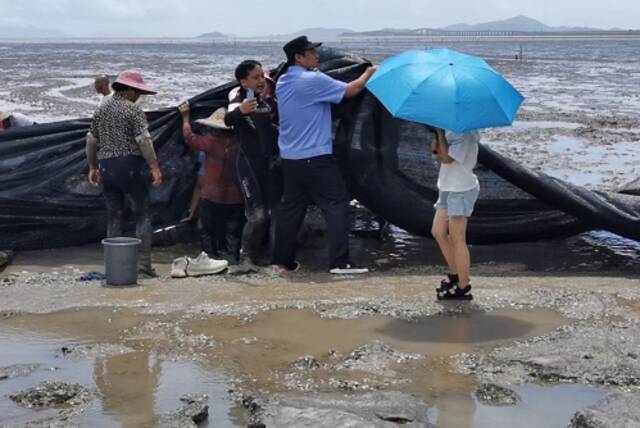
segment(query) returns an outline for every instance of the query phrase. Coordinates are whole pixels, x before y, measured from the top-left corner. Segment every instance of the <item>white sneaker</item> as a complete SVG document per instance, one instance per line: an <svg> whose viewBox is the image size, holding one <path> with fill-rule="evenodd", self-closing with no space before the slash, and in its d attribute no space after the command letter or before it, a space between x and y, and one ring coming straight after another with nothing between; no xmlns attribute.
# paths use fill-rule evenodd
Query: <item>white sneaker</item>
<svg viewBox="0 0 640 428"><path fill-rule="evenodd" d="M354 266L350 264L345 265L340 267L335 267L329 270L331 274L341 275L360 274L364 274L369 272L369 268L359 268Z"/></svg>
<svg viewBox="0 0 640 428"><path fill-rule="evenodd" d="M172 278L183 278L187 277L186 271L189 261L187 257L179 257L173 261L171 268L171 272L170 274Z"/></svg>
<svg viewBox="0 0 640 428"><path fill-rule="evenodd" d="M228 261L211 259L204 251L195 259L188 258L188 264L186 270L187 275L195 277L200 276L218 274L228 268Z"/></svg>

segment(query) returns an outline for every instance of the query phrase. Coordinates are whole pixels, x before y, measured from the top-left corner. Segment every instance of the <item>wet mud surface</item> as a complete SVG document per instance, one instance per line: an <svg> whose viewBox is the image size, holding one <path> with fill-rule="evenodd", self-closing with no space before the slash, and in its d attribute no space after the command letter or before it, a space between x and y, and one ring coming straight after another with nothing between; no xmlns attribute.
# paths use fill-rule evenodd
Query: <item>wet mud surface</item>
<svg viewBox="0 0 640 428"><path fill-rule="evenodd" d="M113 426L188 426L207 407L207 419L198 426L302 426L312 420L312 426L450 426L454 427L523 426L523 421L535 421L538 426L561 426L598 421L638 420L637 411L615 412L640 389L640 327L640 289L635 256L595 251L596 247L567 242L528 247L528 254L548 254L533 264L520 263L512 253L482 248L493 261L477 264L473 302L438 304L433 288L439 283L441 270L433 254L422 263L410 258L379 265L376 272L363 277L333 278L317 260L323 245L312 245L301 253L304 271L282 278L269 270L246 276L225 275L177 280L166 277L172 257L195 251L190 245L158 249L155 258L161 277L130 288L107 288L98 281L78 281L82 272L101 269L101 249L91 246L59 252L43 251L17 254L14 262L2 274L1 298L0 337L0 426L48 426L52 423ZM30 408L10 398L42 386L44 382L58 382L92 392L79 402ZM408 248L426 258L431 250L426 240L421 247L409 242ZM354 237L354 244L375 248L372 241ZM187 394L197 394L198 402L180 401ZM609 273L594 261L599 260L611 267ZM553 257L553 250L573 257Z"/></svg>
<svg viewBox="0 0 640 428"><path fill-rule="evenodd" d="M485 143L530 168L585 187L612 190L638 177L640 125L640 78L637 73L640 49L636 39L619 41L593 40L580 43L559 40L543 43L534 41L451 43L447 47L484 57L526 96L514 127L485 130L482 136ZM280 43L257 43L211 44L182 41L154 41L141 42L121 40L48 44L0 42L0 66L7 76L0 91L0 111L16 111L29 115L42 122L91 116L100 99L93 89L93 77L106 73L113 78L121 69L134 67L144 71L146 80L160 92L157 96L145 98L142 102L145 109L176 107L181 101L231 80L235 65L245 58L254 58L272 69L283 60ZM377 64L390 55L409 49L422 49L442 46L428 42L376 43L364 44L354 42L328 44L332 47L365 56ZM525 61L513 61L514 55L523 47ZM114 62L113 58L127 58Z"/></svg>

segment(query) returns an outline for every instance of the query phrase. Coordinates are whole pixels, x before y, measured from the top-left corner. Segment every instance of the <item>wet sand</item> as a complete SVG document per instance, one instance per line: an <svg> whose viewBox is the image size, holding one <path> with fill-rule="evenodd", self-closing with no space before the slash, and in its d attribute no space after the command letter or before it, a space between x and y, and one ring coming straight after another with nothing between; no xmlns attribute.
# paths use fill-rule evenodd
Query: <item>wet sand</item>
<svg viewBox="0 0 640 428"><path fill-rule="evenodd" d="M637 355L640 337L640 279L635 258L596 250L575 240L513 246L510 251L474 246L478 261L474 278L474 302L438 304L433 289L441 279L439 263L429 240L407 244L424 262L410 258L388 261L376 267L376 272L362 277L333 278L322 269L323 244L309 245L301 254L304 271L281 278L269 270L254 275L142 280L139 287L109 289L99 281L78 282L80 273L102 269L99 246L21 253L1 275L0 369L26 363L35 367L0 381L0 425L18 426L28 421L70 421L81 425L162 426L162 419L179 407L181 394L207 393L211 426L244 426L251 421L271 422L266 426L296 426L305 415L316 417L328 409L343 419L374 425L382 408L343 407L341 399L391 400L397 409L427 408L414 422L420 426L522 426L522 420L535 421L540 426L566 426L576 412L610 395L639 389L640 365ZM35 411L19 406L7 397L45 380L77 383L94 392L94 398L84 405ZM480 401L475 392L484 384L500 384L520 397L520 404L501 406ZM166 276L172 257L197 251L193 245L156 249L155 260L160 273ZM354 247L372 248L367 260L379 260L375 250L391 251L384 244L367 238L353 238ZM538 263L522 263L526 257L539 257ZM366 397L361 394L393 394L407 395Z"/></svg>

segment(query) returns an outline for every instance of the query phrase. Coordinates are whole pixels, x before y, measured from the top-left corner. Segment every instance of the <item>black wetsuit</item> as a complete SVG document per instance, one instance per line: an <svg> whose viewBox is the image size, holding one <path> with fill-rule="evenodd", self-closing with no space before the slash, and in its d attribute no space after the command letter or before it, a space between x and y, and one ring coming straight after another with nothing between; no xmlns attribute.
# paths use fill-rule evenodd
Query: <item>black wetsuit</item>
<svg viewBox="0 0 640 428"><path fill-rule="evenodd" d="M273 121L273 109L271 105L258 97L258 107L255 112L245 115L240 111L239 106L246 97L246 91L241 89L235 93L231 93L229 110L225 118L225 123L234 128L238 148L237 155L237 172L240 189L244 196L247 221L244 228L242 238L242 254L255 262L265 238L269 224L271 210L280 198L282 186L279 182L279 173L275 163L279 154L278 145L278 130Z"/></svg>

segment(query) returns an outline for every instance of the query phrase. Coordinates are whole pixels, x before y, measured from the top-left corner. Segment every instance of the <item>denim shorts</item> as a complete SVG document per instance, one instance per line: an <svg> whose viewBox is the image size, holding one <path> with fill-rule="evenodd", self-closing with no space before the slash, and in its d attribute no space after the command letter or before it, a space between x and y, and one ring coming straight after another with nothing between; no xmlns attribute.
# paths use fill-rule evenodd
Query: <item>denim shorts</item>
<svg viewBox="0 0 640 428"><path fill-rule="evenodd" d="M447 209L449 217L470 217L474 209L474 207L479 195L479 187L463 192L454 192L440 191L438 199L434 206L435 209Z"/></svg>

